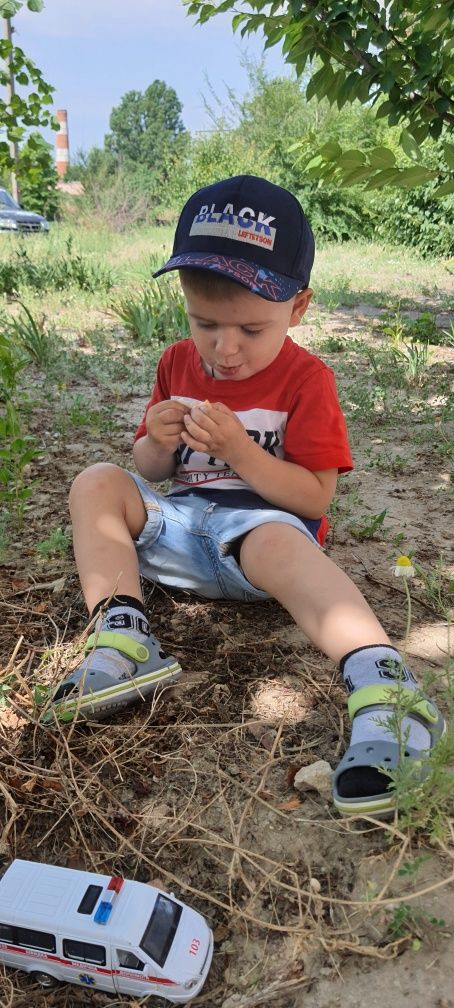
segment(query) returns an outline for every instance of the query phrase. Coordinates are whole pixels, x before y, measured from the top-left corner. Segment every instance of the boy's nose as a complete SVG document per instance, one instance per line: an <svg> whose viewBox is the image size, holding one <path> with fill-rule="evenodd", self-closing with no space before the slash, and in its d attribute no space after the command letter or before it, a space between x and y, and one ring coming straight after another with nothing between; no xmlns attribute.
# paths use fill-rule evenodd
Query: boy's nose
<svg viewBox="0 0 454 1008"><path fill-rule="evenodd" d="M217 335L216 344L216 352L219 358L220 358L219 363L237 355L239 348L239 343L238 336L232 331L227 331L225 330Z"/></svg>

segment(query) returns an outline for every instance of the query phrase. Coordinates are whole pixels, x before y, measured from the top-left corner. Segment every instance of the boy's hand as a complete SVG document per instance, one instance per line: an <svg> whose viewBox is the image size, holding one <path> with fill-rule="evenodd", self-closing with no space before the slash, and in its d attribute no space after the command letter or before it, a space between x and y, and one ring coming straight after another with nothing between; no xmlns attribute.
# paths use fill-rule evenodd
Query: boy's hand
<svg viewBox="0 0 454 1008"><path fill-rule="evenodd" d="M222 403L203 403L193 407L184 417L185 432L181 435L181 440L195 451L205 452L224 461L234 468L238 461L244 454L251 442L245 428L235 413Z"/></svg>
<svg viewBox="0 0 454 1008"><path fill-rule="evenodd" d="M185 429L184 417L190 413L190 406L175 400L165 400L154 405L148 410L146 418L146 426L147 434L158 454L170 455L175 453L182 440L182 433Z"/></svg>

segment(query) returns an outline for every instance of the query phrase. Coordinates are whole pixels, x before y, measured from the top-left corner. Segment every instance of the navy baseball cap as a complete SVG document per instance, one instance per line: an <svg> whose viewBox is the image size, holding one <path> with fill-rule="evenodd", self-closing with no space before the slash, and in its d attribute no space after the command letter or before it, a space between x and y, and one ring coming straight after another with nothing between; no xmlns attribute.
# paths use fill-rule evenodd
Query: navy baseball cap
<svg viewBox="0 0 454 1008"><path fill-rule="evenodd" d="M315 245L312 231L298 200L287 190L262 178L250 175L241 175L214 183L195 192L184 206L177 225L171 259L152 276L157 277L166 272L188 268L210 270L229 278L267 300L280 302L289 300L300 290L308 287L315 253Z"/></svg>

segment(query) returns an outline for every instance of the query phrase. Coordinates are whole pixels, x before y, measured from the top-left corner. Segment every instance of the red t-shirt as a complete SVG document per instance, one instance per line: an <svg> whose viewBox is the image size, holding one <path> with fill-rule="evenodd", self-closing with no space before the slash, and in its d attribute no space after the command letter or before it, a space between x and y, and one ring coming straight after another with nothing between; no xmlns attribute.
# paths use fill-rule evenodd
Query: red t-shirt
<svg viewBox="0 0 454 1008"><path fill-rule="evenodd" d="M239 381L214 379L204 372L198 351L191 339L180 341L167 348L160 358L153 392L135 436L135 441L146 434L145 417L150 406L164 400L175 398L191 406L206 400L222 402L236 413L251 437L274 456L302 466L311 471L320 471L337 468L340 473L350 471L352 463L345 420L338 401L333 372L317 357L295 343L287 336L279 354L269 366L251 377ZM249 485L222 460L211 457L206 453L194 452L182 442L177 454L177 465L171 489L172 493L200 490L251 491ZM323 522L323 540L326 535L327 523Z"/></svg>

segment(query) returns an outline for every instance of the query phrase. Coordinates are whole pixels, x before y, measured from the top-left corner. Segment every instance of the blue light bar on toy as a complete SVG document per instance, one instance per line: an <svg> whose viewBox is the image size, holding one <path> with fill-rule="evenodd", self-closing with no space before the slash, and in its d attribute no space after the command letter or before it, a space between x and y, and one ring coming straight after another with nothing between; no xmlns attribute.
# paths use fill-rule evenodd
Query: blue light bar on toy
<svg viewBox="0 0 454 1008"><path fill-rule="evenodd" d="M106 924L110 917L114 901L121 889L124 881L121 877L117 877L113 876L110 880L103 894L103 898L99 904L98 908L94 916L94 922L100 924Z"/></svg>

